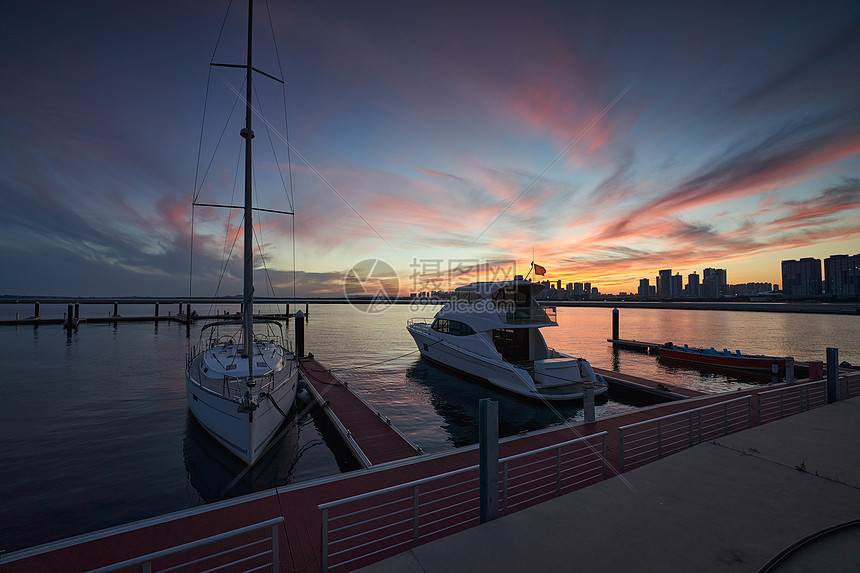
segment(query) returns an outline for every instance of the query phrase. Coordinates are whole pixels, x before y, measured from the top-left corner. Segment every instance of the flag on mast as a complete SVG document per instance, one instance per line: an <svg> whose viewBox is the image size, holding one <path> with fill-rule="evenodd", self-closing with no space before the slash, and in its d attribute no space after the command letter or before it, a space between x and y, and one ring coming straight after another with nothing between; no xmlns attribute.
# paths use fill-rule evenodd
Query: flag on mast
<svg viewBox="0 0 860 573"><path fill-rule="evenodd" d="M543 276L547 273L545 267L535 264L532 260L532 264L534 272L536 276L538 275Z"/></svg>

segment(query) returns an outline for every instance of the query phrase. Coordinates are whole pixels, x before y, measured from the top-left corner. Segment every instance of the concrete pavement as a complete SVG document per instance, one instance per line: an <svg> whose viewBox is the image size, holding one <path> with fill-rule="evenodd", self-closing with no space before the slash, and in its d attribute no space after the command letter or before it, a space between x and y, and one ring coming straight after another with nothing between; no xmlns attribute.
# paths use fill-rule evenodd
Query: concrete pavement
<svg viewBox="0 0 860 573"><path fill-rule="evenodd" d="M860 398L855 398L717 439L573 493L422 546L362 569L364 573L398 571L422 573L530 571L757 571L786 548L816 532L860 518ZM803 546L772 571L860 571L860 526L853 525Z"/></svg>

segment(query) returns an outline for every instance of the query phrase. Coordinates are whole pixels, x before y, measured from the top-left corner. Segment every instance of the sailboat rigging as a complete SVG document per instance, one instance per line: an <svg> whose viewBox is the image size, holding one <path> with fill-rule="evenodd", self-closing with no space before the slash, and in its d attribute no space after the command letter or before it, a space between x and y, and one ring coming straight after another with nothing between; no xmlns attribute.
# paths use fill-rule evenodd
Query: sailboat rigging
<svg viewBox="0 0 860 573"><path fill-rule="evenodd" d="M240 134L244 141L244 232L242 316L240 321L226 320L206 324L201 330L200 342L186 361L186 392L190 410L202 427L227 449L248 464L253 464L265 450L286 417L295 400L298 378L298 364L295 356L286 346L283 326L277 320L254 319L254 246L253 211L292 213L253 207L252 148L253 133L252 84L254 72L273 77L255 69L252 64L253 34L253 1L248 2L247 62L243 66L218 64L227 67L242 67L245 71L245 119ZM255 332L255 325L266 328L265 333ZM217 206L196 202L195 205Z"/></svg>

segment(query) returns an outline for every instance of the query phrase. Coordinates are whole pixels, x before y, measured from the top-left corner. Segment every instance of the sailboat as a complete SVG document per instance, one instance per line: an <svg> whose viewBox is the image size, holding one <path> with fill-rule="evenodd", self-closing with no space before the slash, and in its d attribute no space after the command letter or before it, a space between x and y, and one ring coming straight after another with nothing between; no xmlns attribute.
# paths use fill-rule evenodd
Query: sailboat
<svg viewBox="0 0 860 573"><path fill-rule="evenodd" d="M254 318L254 282L252 176L252 74L252 40L253 2L249 1L247 63L241 67L246 70L245 123L239 134L245 139L244 192L244 255L242 316L240 320L223 320L207 324L201 330L200 341L188 357L186 368L186 390L189 409L202 427L229 451L248 464L253 464L262 454L284 421L295 400L298 384L298 363L295 356L286 346L283 326L279 321Z"/></svg>

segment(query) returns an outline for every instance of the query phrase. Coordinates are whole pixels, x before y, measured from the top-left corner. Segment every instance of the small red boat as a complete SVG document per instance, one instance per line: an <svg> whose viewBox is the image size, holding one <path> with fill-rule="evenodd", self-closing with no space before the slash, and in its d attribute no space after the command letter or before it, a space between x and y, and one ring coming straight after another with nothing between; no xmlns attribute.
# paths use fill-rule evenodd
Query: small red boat
<svg viewBox="0 0 860 573"><path fill-rule="evenodd" d="M681 347L669 342L658 348L660 358L726 367L746 370L771 371L775 363L779 372L785 370L785 358L757 355L751 355L743 354L739 351L732 352L726 349L718 351L713 348L707 349L696 348L685 345Z"/></svg>

